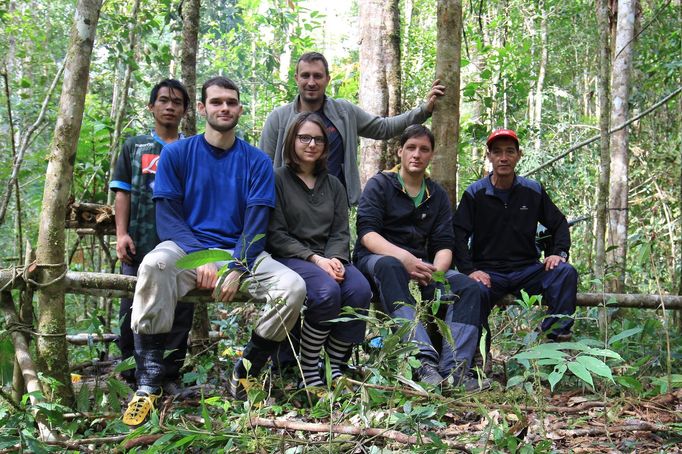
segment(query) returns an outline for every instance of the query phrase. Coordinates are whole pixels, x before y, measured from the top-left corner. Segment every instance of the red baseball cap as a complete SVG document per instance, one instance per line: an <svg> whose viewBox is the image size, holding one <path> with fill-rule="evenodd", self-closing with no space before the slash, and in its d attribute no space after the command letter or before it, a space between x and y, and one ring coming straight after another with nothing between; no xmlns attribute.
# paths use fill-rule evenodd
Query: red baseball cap
<svg viewBox="0 0 682 454"><path fill-rule="evenodd" d="M509 138L513 139L516 143L517 147L519 146L519 141L517 135L514 130L508 129L497 129L492 132L487 138L486 145L489 146L495 140L499 138Z"/></svg>

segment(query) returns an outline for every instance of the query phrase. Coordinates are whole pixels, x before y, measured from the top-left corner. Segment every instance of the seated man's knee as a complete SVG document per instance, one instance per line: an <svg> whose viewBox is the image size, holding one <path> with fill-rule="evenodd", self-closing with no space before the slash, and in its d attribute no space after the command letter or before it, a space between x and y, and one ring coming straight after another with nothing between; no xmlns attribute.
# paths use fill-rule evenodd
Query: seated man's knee
<svg viewBox="0 0 682 454"><path fill-rule="evenodd" d="M401 279L409 280L409 276L403 264L397 258L390 256L384 256L378 259L374 265L373 270L376 276L383 282L387 283L394 280Z"/></svg>

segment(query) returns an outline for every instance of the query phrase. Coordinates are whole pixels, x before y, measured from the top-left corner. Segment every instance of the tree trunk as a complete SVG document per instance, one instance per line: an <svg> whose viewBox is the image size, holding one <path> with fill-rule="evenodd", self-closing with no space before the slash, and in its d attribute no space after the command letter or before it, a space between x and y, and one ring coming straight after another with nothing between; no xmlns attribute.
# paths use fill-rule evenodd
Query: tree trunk
<svg viewBox="0 0 682 454"><path fill-rule="evenodd" d="M386 70L383 60L386 29L384 25L384 10L386 9L384 0L367 0L360 3L360 33L361 37L360 54L360 67L359 104L364 110L382 116L388 116L388 90L386 76ZM386 142L377 140L362 138L360 144L361 149L360 166L360 178L363 186L377 171L382 170L382 158L386 152Z"/></svg>
<svg viewBox="0 0 682 454"><path fill-rule="evenodd" d="M386 1L383 11L384 15L385 37L383 57L382 59L385 66L387 93L387 110L388 116L394 116L400 114L402 110L401 95L401 50L400 27L400 9L398 0ZM385 153L382 158L380 167L384 169L393 167L397 162L397 158L396 151L399 147L399 137L395 137L387 140Z"/></svg>
<svg viewBox="0 0 682 454"><path fill-rule="evenodd" d="M201 0L189 0L183 3L182 11L183 23L183 41L181 51L181 69L182 79L188 91L190 102L182 124L182 130L187 137L196 135L197 131L196 124L196 68ZM191 332L192 346L192 353L205 350L204 342L208 339L208 334L210 327L207 304L200 303L195 308Z"/></svg>
<svg viewBox="0 0 682 454"><path fill-rule="evenodd" d="M607 261L609 269L616 277L609 282L608 290L615 292L622 292L624 288L627 247L628 207L628 127L614 133L611 137L611 147L609 211L609 248L614 247L607 255ZM619 0L615 51L612 72L612 99L611 124L620 124L627 120L629 111L628 106L632 53L634 38L636 0Z"/></svg>
<svg viewBox="0 0 682 454"><path fill-rule="evenodd" d="M453 207L457 199L457 169L459 132L460 78L460 69L462 26L462 5L460 0L437 0L437 45L436 76L446 88L446 93L436 104L432 120L433 130L436 141L436 151L432 167L432 177L445 188Z"/></svg>
<svg viewBox="0 0 682 454"><path fill-rule="evenodd" d="M187 111L182 122L181 128L184 134L189 137L197 134L196 125L196 68L201 0L187 0L182 3L183 36L181 52L181 74L182 80L187 89L190 101Z"/></svg>
<svg viewBox="0 0 682 454"><path fill-rule="evenodd" d="M78 0L74 24L72 28L58 116L50 151L45 183L36 255L38 281L48 285L40 289L38 296L39 313L37 330L41 335L37 337L38 366L40 370L62 383L53 394L49 388L42 391L53 400L58 396L65 405L73 404L73 391L70 385L67 345L65 340L64 285L62 275L66 271L65 258L65 236L64 221L73 178L74 164L88 83L90 62L102 0Z"/></svg>
<svg viewBox="0 0 682 454"><path fill-rule="evenodd" d="M539 152L542 145L542 109L544 82L546 74L546 69L548 62L548 37L547 14L547 7L542 0L539 6L541 10L541 22L540 26L541 46L541 53L535 94L534 99L535 105L533 111L533 115L532 122L537 134L534 146L535 150Z"/></svg>
<svg viewBox="0 0 682 454"><path fill-rule="evenodd" d="M610 113L609 90L610 58L609 27L609 13L608 8L609 0L597 0L597 13L599 32L599 71L597 89L599 112L600 142L600 154L599 177L597 191L597 205L595 238L596 242L596 255L594 263L594 277L604 285L606 252L606 224L608 217L609 181L610 177L609 132L610 126L609 117ZM602 286L595 290L603 290Z"/></svg>

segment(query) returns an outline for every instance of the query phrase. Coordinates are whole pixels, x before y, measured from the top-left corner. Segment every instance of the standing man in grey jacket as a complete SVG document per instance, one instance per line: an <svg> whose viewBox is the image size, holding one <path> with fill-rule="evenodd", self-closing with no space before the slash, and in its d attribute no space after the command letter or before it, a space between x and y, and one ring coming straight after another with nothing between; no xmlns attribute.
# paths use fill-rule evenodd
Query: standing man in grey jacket
<svg viewBox="0 0 682 454"><path fill-rule="evenodd" d="M282 154L285 134L289 126L299 112L316 112L324 120L329 141L328 171L344 184L350 205L357 205L362 191L357 161L358 136L380 140L391 138L398 135L409 125L422 123L430 117L437 98L444 95L445 87L435 80L425 101L421 106L394 117L378 117L345 100L327 97L325 92L330 80L328 63L324 56L317 52L310 52L302 55L297 61L295 77L299 93L293 101L272 111L267 118L261 135L260 146L273 160L275 168L285 165Z"/></svg>

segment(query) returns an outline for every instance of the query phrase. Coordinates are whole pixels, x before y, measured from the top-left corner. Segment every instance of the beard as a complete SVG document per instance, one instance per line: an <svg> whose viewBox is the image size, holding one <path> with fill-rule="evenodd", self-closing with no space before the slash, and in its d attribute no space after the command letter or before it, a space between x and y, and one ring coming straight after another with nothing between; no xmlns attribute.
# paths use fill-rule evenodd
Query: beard
<svg viewBox="0 0 682 454"><path fill-rule="evenodd" d="M228 132L235 128L239 120L239 116L235 116L229 123L219 122L210 117L206 118L207 123L216 131L223 133Z"/></svg>

